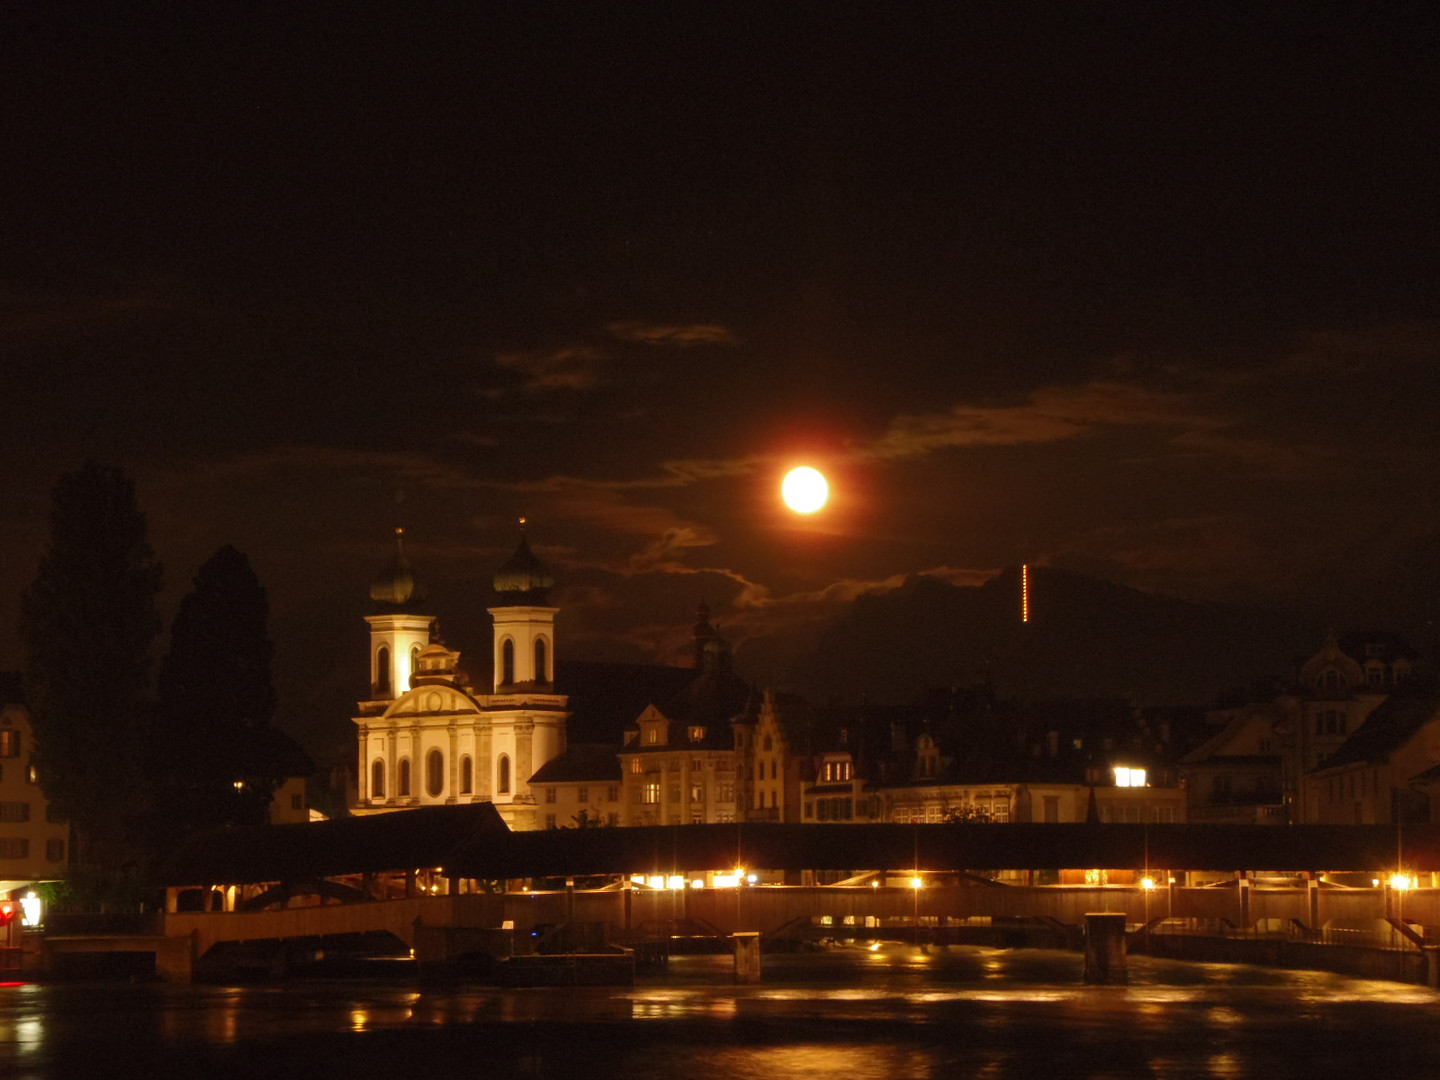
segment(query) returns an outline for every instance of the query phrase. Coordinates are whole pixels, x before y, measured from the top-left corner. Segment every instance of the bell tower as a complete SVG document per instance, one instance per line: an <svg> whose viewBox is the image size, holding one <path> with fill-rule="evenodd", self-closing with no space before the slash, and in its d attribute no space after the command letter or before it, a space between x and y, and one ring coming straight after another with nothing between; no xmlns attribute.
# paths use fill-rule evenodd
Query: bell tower
<svg viewBox="0 0 1440 1080"><path fill-rule="evenodd" d="M494 692L499 694L515 693L519 688L550 692L554 680L554 618L558 609L549 605L549 591L554 581L548 569L531 551L524 531L525 519L521 518L521 539L513 555L497 571L493 582L500 603L489 609L494 621Z"/></svg>
<svg viewBox="0 0 1440 1080"><path fill-rule="evenodd" d="M431 641L433 617L413 613L425 597L403 549L403 528L396 528L396 554L379 574L370 588L370 596L379 612L365 617L370 629L370 701L393 701L411 687L411 678L418 673L418 655Z"/></svg>

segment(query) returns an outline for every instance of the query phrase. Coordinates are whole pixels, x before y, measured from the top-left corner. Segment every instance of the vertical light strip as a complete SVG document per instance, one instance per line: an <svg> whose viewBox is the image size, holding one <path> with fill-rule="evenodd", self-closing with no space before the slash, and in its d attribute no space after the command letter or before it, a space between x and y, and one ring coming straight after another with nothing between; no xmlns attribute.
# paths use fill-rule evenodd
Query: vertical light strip
<svg viewBox="0 0 1440 1080"><path fill-rule="evenodd" d="M1022 564L1021 614L1023 623L1029 623L1029 583L1028 564Z"/></svg>

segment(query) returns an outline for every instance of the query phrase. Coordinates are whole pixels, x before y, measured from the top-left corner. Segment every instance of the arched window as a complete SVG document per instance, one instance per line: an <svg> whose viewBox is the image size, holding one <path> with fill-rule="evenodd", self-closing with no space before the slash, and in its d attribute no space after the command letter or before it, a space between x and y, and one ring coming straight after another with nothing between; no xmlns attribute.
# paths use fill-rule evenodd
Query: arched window
<svg viewBox="0 0 1440 1080"><path fill-rule="evenodd" d="M426 792L432 798L441 796L444 791L444 756L440 750L432 748L428 753L426 759Z"/></svg>
<svg viewBox="0 0 1440 1080"><path fill-rule="evenodd" d="M536 640L534 645L535 677L539 682L549 682L547 659L548 661L546 641L542 638Z"/></svg>
<svg viewBox="0 0 1440 1080"><path fill-rule="evenodd" d="M460 766L459 791L465 796L473 793L473 762L470 756L466 755L461 757Z"/></svg>
<svg viewBox="0 0 1440 1080"><path fill-rule="evenodd" d="M391 675L390 651L388 647L382 645L377 652L376 661L376 676L375 683L377 695L385 695L391 693L392 684Z"/></svg>
<svg viewBox="0 0 1440 1080"><path fill-rule="evenodd" d="M497 764L497 794L509 794L511 785L510 768L510 761L507 755L500 755Z"/></svg>
<svg viewBox="0 0 1440 1080"><path fill-rule="evenodd" d="M409 757L400 759L398 770L397 797L408 797L411 793L411 769Z"/></svg>
<svg viewBox="0 0 1440 1080"><path fill-rule="evenodd" d="M420 669L419 655L421 650L419 644L412 647L410 654L410 673L408 683L408 688L414 688Z"/></svg>
<svg viewBox="0 0 1440 1080"><path fill-rule="evenodd" d="M372 799L383 799L386 793L385 788L385 768L383 760L376 758L372 765L371 774L370 795Z"/></svg>
<svg viewBox="0 0 1440 1080"><path fill-rule="evenodd" d="M500 685L511 685L514 681L514 641L507 637L502 644L501 653L501 674Z"/></svg>

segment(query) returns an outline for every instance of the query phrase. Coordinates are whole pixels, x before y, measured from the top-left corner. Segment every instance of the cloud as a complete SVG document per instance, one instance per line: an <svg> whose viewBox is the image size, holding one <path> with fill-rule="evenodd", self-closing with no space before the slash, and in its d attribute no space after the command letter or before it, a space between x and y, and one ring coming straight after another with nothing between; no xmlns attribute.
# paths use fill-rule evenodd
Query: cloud
<svg viewBox="0 0 1440 1080"><path fill-rule="evenodd" d="M499 367L518 373L523 379L520 388L521 392L529 394L556 391L579 391L592 389L603 382L603 369L612 358L604 350L587 346L568 346L551 350L539 350L498 354L494 361ZM487 391L489 397L503 397L507 392L498 388Z"/></svg>
<svg viewBox="0 0 1440 1080"><path fill-rule="evenodd" d="M632 321L616 321L607 324L606 329L617 340L660 346L684 347L713 344L734 345L736 340L729 330L722 326L713 324L661 325Z"/></svg>
<svg viewBox="0 0 1440 1080"><path fill-rule="evenodd" d="M9 290L0 290L0 348L34 336L77 330L118 318L129 318L139 313L171 309L174 299L157 287L147 286L108 295L65 297L20 294Z"/></svg>
<svg viewBox="0 0 1440 1080"><path fill-rule="evenodd" d="M885 433L861 453L863 457L890 461L926 455L947 448L1010 446L1063 441L1105 428L1145 426L1176 427L1189 430L1216 428L1221 422L1195 412L1190 396L1148 389L1131 383L1107 380L1070 387L1049 387L1036 392L1024 404L993 406L958 405L946 413L897 416Z"/></svg>

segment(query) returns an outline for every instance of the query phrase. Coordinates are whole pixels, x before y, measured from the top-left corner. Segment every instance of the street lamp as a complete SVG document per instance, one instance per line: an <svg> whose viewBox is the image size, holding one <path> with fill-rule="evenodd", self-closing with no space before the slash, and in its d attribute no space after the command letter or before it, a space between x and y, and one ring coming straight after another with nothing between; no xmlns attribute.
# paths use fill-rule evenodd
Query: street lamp
<svg viewBox="0 0 1440 1080"><path fill-rule="evenodd" d="M914 897L914 932L916 944L923 948L920 935L919 910L920 891L923 887L923 878L914 875L910 880L910 884Z"/></svg>

